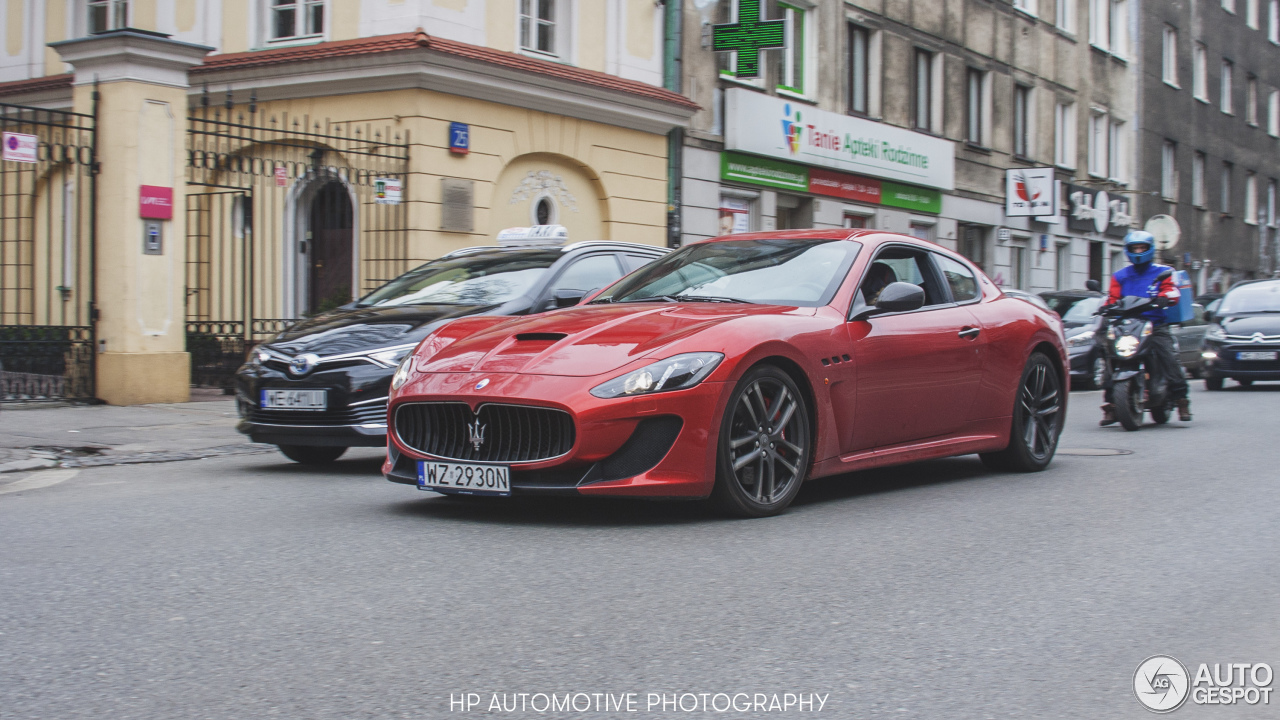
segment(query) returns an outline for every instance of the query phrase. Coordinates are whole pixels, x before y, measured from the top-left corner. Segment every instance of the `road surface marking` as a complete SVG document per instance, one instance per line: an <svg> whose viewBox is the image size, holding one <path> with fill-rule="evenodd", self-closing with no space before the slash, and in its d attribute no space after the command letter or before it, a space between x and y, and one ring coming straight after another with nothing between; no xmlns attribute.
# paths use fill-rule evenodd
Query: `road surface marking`
<svg viewBox="0 0 1280 720"><path fill-rule="evenodd" d="M0 495L10 493L44 488L58 484L70 479L78 474L80 470L72 469L63 469L38 472L31 477L0 486Z"/></svg>

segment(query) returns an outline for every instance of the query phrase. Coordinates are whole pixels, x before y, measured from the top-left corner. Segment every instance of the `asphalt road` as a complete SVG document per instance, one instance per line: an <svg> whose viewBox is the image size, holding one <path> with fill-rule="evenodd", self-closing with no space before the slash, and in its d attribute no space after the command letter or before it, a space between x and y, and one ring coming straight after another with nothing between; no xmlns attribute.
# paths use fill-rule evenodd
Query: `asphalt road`
<svg viewBox="0 0 1280 720"><path fill-rule="evenodd" d="M1171 654L1186 664L1266 661L1280 670L1280 384L1208 394L1194 382L1195 423L1127 432L1096 427L1098 394L1075 392L1063 449L1122 449L1132 455L1060 455L1049 471L1035 475L990 475L972 456L810 483L788 514L767 520L724 521L691 504L556 501L479 503L448 499L381 480L376 453L366 452L326 473L307 470L269 454L163 464L56 470L0 478L0 707L0 719L55 720L329 718L807 716L842 718L1150 718L1131 693L1134 670L1148 655ZM649 693L825 694L821 712L645 712ZM638 711L483 713L494 693L634 693ZM1280 718L1280 696L1267 707L1182 707L1177 718ZM466 691L483 697L471 713L449 706Z"/></svg>

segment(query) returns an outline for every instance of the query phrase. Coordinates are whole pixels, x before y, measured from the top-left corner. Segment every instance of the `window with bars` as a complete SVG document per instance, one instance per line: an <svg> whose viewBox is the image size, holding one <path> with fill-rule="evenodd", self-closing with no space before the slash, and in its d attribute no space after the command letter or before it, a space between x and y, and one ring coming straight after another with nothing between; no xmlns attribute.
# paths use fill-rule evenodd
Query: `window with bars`
<svg viewBox="0 0 1280 720"><path fill-rule="evenodd" d="M325 0L272 0L270 8L270 31L272 40L285 40L320 36L324 33L325 11Z"/></svg>
<svg viewBox="0 0 1280 720"><path fill-rule="evenodd" d="M558 56L557 39L557 0L519 0L519 45L522 50Z"/></svg>
<svg viewBox="0 0 1280 720"><path fill-rule="evenodd" d="M128 27L128 0L90 0L87 4L88 18L88 33L93 34L107 32Z"/></svg>

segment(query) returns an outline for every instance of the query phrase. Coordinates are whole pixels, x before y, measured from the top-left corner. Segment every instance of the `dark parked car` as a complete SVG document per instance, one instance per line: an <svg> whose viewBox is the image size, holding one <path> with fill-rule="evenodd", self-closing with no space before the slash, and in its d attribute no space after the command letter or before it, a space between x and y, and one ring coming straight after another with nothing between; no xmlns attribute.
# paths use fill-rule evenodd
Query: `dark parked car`
<svg viewBox="0 0 1280 720"><path fill-rule="evenodd" d="M474 315L523 315L577 304L584 296L661 257L666 249L622 242L581 242L565 246L483 247L463 249L414 269L355 302L301 322L255 349L236 377L238 408L242 418L237 429L257 442L277 445L288 458L305 463L322 463L338 459L350 446L385 446L387 429L386 410L390 380L401 360L432 330L454 319Z"/></svg>
<svg viewBox="0 0 1280 720"><path fill-rule="evenodd" d="M1063 317L1076 304L1086 299L1104 297L1103 293L1089 289L1082 289L1078 290L1067 290L1043 292L1039 294L1054 312Z"/></svg>
<svg viewBox="0 0 1280 720"><path fill-rule="evenodd" d="M1205 308L1196 302L1193 306L1193 318L1174 328L1173 332L1178 341L1179 349L1179 359L1184 370L1193 377L1202 377L1204 362L1202 345L1208 327Z"/></svg>
<svg viewBox="0 0 1280 720"><path fill-rule="evenodd" d="M1105 369L1105 360L1101 351L1095 342L1096 333L1101 320L1095 314L1106 298L1097 292L1092 294L1077 297L1064 311L1062 316L1064 331L1070 362L1070 373L1073 384L1078 384L1088 389L1100 389Z"/></svg>
<svg viewBox="0 0 1280 720"><path fill-rule="evenodd" d="M1280 280L1261 280L1242 283L1234 287L1224 296L1211 316L1204 338L1203 349L1205 386L1209 390L1222 390L1225 378L1233 379L1246 386L1258 380L1280 380Z"/></svg>

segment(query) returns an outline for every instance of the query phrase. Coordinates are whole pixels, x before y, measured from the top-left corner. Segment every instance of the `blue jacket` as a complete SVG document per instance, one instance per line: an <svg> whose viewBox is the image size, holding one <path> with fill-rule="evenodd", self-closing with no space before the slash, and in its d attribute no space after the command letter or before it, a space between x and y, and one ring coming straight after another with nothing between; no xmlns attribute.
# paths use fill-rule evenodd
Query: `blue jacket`
<svg viewBox="0 0 1280 720"><path fill-rule="evenodd" d="M1171 304L1176 304L1181 294L1171 277L1158 284L1155 279L1161 272L1173 269L1167 266L1157 264L1153 262L1141 273L1132 265L1123 268L1112 275L1108 302L1112 304L1127 296L1150 297L1164 296ZM1167 324L1166 313L1161 309L1153 309L1143 313L1143 317L1158 325Z"/></svg>

